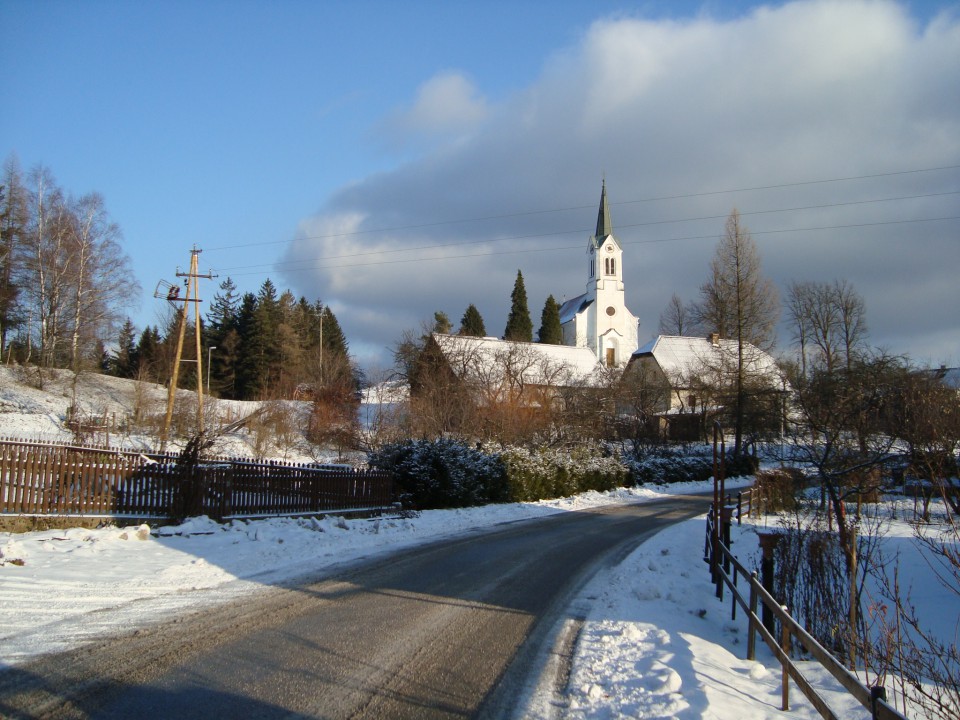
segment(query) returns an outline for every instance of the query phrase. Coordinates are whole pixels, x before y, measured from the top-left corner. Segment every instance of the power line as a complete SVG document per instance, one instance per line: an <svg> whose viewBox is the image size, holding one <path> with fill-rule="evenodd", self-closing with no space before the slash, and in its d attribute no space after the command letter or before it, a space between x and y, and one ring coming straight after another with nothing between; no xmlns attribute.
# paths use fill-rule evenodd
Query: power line
<svg viewBox="0 0 960 720"><path fill-rule="evenodd" d="M350 253L349 258L355 258L373 255L379 256L398 253L409 253L419 251L529 239L552 236L589 232L589 228L520 235L487 239L428 245L358 253ZM855 201L744 212L740 212L741 216L750 216L834 208L898 201L921 199L960 194L960 190L943 192ZM713 215L625 224L618 224L617 228L632 228L722 219L727 217L727 213L720 215ZM293 260L272 264L276 268L308 262L303 260ZM262 266L258 265L235 266L226 268L217 268L222 272L252 268ZM340 255L315 258L313 261L334 260L349 256ZM246 273L237 273L238 277Z"/></svg>
<svg viewBox="0 0 960 720"><path fill-rule="evenodd" d="M431 257L406 258L365 262L350 262L342 264L318 264L296 268L288 268L285 272L298 272L331 268L342 268L363 267L420 262L432 262L465 259L466 258L524 254L535 252L555 252L582 249L582 244L575 245L505 250L493 252L481 252ZM808 232L917 223L953 220L959 220L960 216L942 217L884 221L865 223L768 230L764 231L751 231L751 235L767 235L800 232ZM707 235L677 237L645 240L621 241L624 245L652 244L695 240L716 239L721 236L715 232ZM268 274L262 271L232 274L235 277ZM550 233L546 235L564 234L566 233ZM538 235L531 235L525 237L538 237ZM334 260L347 256L337 256Z"/></svg>
<svg viewBox="0 0 960 720"><path fill-rule="evenodd" d="M561 208L528 211L431 222L312 236L291 239L238 244L207 248L207 252L213 252L248 247L284 244L309 240L349 237L368 234L392 232L457 224L555 213L595 208L595 205L578 205ZM813 180L749 187L654 197L610 203L614 205L622 205L713 196L717 195L843 182L957 169L960 165L949 165L937 167L914 169L854 176Z"/></svg>

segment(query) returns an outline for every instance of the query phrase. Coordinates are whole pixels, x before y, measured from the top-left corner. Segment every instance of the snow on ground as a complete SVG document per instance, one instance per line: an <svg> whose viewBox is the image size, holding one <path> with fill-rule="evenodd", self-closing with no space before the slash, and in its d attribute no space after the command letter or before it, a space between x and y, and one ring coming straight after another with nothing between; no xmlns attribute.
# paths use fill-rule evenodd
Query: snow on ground
<svg viewBox="0 0 960 720"><path fill-rule="evenodd" d="M364 520L277 518L220 525L199 517L177 526L55 530L17 534L0 533L0 667L19 664L37 655L75 647L107 634L123 631L232 600L282 581L332 570L356 560L496 525L607 504L648 502L668 494L709 491L709 482L648 489L624 489L550 501L424 512L417 517ZM568 694L561 698L543 687L532 693L524 717L608 718L649 717L762 719L780 717L780 669L770 652L758 641L756 662L745 661L746 627L742 614L731 622L729 598L722 604L715 599L701 555L706 522L702 517L674 525L643 544L617 567L597 573L572 604L571 615L584 617L572 663ZM0 434L49 440L70 438L62 423L74 397L84 414L126 413L138 393L148 393L154 403L166 401L161 387L85 374L74 385L71 375L53 371L44 381L43 391L25 386L16 369L0 367ZM928 568L905 522L888 524L884 543L901 558L902 576L913 582L912 602L950 637L957 629L956 598L922 574ZM757 565L755 530L746 524L734 534L734 549L749 568ZM853 718L869 716L841 690L828 697L839 716ZM791 685L792 717L805 719L818 716L795 687ZM249 455L248 438L238 435L224 454ZM819 687L836 686L816 665L804 669ZM254 404L221 404L219 408L235 417L249 413ZM124 437L135 448L138 438Z"/></svg>
<svg viewBox="0 0 960 720"><path fill-rule="evenodd" d="M410 518L349 519L330 517L319 519L276 518L220 525L205 518L193 518L178 526L53 530L18 534L0 533L0 664L17 665L36 655L74 647L98 637L233 600L280 581L331 570L355 560L501 524L608 504L651 502L668 494L710 490L709 482L651 489L623 489L556 500L425 512ZM568 694L561 698L543 688L531 694L524 718L610 718L643 717L710 718L780 718L780 669L771 653L758 641L757 662L745 661L746 626L742 613L731 622L729 593L724 604L716 600L702 556L705 519L700 517L677 524L647 541L618 566L597 573L574 600L569 615L584 617L572 664ZM949 626L956 622L955 599L932 583L921 583L919 601ZM886 540L896 543L904 566L916 570L924 565L907 523L890 524ZM754 527L735 528L734 549L749 568L758 556ZM841 717L869 717L850 697L840 690L828 698ZM792 685L792 718L813 718L818 715ZM819 686L836 686L815 664L807 667Z"/></svg>

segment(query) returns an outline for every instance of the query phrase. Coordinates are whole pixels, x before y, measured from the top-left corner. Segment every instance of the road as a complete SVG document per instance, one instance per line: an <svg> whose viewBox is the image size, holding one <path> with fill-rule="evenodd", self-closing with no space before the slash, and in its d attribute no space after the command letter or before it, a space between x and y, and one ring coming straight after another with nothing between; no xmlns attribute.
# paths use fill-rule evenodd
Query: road
<svg viewBox="0 0 960 720"><path fill-rule="evenodd" d="M568 613L572 596L599 567L617 562L647 537L671 523L706 511L705 498L675 498L660 502L561 514L443 541L358 564L333 576L304 579L283 587L268 588L248 598L71 651L0 671L0 716L16 718L130 718L139 716L181 718L508 718L517 714L522 690L539 677L555 635Z"/></svg>

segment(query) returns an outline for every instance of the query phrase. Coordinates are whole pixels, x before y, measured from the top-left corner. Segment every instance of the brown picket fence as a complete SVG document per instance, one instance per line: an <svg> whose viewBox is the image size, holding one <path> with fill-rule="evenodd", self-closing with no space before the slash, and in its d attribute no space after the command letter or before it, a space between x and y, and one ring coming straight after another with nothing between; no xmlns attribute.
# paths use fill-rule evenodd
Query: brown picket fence
<svg viewBox="0 0 960 720"><path fill-rule="evenodd" d="M380 510L391 507L394 499L392 476L384 471L364 471L299 464L219 458L186 468L177 465L177 457L89 447L0 440L0 514L102 517L168 518L207 515L215 519Z"/></svg>

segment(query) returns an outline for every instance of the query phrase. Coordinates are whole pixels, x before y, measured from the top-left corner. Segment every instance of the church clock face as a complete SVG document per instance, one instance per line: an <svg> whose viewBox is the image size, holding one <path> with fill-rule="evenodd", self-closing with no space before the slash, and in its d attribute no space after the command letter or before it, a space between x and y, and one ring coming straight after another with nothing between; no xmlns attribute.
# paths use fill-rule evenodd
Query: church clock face
<svg viewBox="0 0 960 720"><path fill-rule="evenodd" d="M611 317L615 315L616 313L616 309L612 306L608 306L606 309L606 314Z"/></svg>
<svg viewBox="0 0 960 720"><path fill-rule="evenodd" d="M608 253L612 253L614 249L612 245L608 245L606 246L606 250Z"/></svg>

